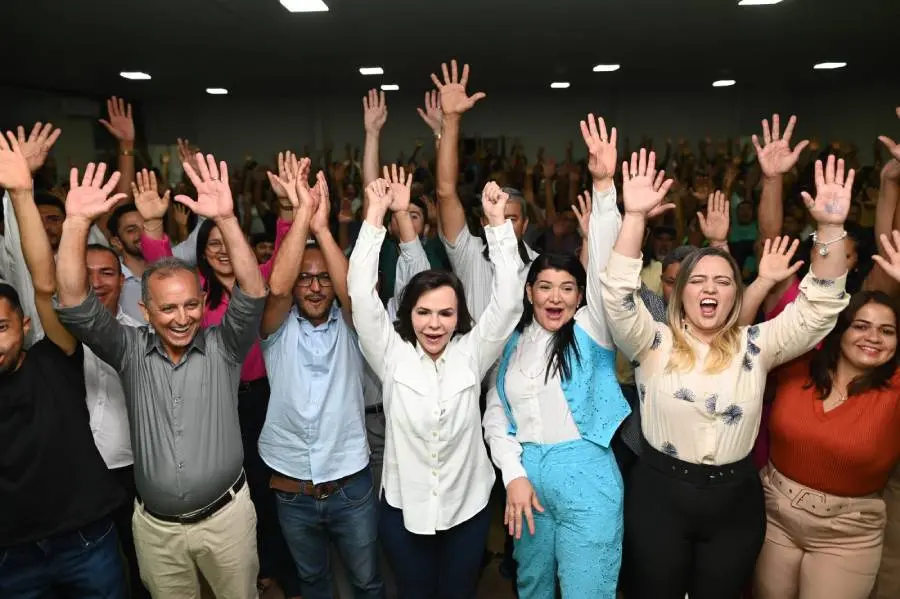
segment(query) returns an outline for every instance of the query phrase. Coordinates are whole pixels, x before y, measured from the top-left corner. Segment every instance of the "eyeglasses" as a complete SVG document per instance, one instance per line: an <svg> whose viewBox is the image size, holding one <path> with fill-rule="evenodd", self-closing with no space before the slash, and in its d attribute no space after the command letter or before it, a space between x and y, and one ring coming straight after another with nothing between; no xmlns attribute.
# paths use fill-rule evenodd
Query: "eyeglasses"
<svg viewBox="0 0 900 599"><path fill-rule="evenodd" d="M297 282L297 286L302 287L310 287L314 279L317 281L319 286L324 288L332 286L332 281L328 273L311 274L305 273L301 273L298 278Z"/></svg>

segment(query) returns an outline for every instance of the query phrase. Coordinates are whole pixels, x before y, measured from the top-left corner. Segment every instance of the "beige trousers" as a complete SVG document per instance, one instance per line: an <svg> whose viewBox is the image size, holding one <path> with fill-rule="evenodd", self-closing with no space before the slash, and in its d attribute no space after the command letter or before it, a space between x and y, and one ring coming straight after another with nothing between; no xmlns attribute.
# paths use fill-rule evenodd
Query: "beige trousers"
<svg viewBox="0 0 900 599"><path fill-rule="evenodd" d="M880 564L885 516L885 502L878 496L851 498L835 496L807 488L783 476L771 464L761 473L766 502L767 522L766 539L756 567L753 599L866 599L871 591Z"/></svg>
<svg viewBox="0 0 900 599"><path fill-rule="evenodd" d="M897 599L900 595L900 466L897 466L888 482L884 495L887 511L887 521L884 536L884 545L881 563L875 588L872 593L872 599Z"/></svg>
<svg viewBox="0 0 900 599"><path fill-rule="evenodd" d="M227 505L210 518L194 524L186 525L161 521L148 514L141 506L136 504L132 522L135 546L142 580L154 599L199 599L201 595L200 573L217 599L254 599L258 598L257 579L259 568L256 538L256 514L246 483Z"/></svg>

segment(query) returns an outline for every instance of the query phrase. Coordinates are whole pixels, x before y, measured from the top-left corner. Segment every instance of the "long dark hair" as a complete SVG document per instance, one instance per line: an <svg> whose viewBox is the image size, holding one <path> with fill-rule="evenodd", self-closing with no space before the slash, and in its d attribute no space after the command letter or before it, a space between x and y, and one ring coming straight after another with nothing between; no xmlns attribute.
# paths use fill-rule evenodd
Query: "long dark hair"
<svg viewBox="0 0 900 599"><path fill-rule="evenodd" d="M839 314L836 326L823 342L821 349L813 353L810 365L810 382L804 388L814 388L821 399L827 398L832 391L834 375L841 355L841 341L843 335L851 325L860 309L871 302L886 306L894 313L895 323L900 324L900 303L882 291L863 291L853 295L847 307ZM847 397L859 395L874 389L888 388L892 377L900 364L896 351L894 356L882 365L871 369L853 379L847 386Z"/></svg>
<svg viewBox="0 0 900 599"><path fill-rule="evenodd" d="M203 279L203 290L206 296L207 307L212 310L218 308L221 303L226 292L224 287L217 277L210 264L206 256L205 252L212 229L217 226L212 219L207 219L200 226L197 236L196 248L197 264L198 269Z"/></svg>
<svg viewBox="0 0 900 599"><path fill-rule="evenodd" d="M549 377L558 373L563 381L570 379L572 367L567 352L571 349L577 362L581 362L581 356L575 341L575 321L574 317L553 333L545 376L545 384L549 381ZM573 276L582 295L582 299L579 308L585 304L586 272L579 259L571 254L541 254L531 263L526 280L526 286L533 286L542 271L549 269L566 272ZM520 333L534 321L534 308L525 293L523 300L523 313L515 329Z"/></svg>
<svg viewBox="0 0 900 599"><path fill-rule="evenodd" d="M463 285L457 276L452 272L434 269L421 271L413 277L402 292L398 303L397 318L394 324L396 331L403 340L415 345L417 340L412 322L412 312L419 299L424 293L443 287L449 287L453 289L457 300L457 323L454 335L458 334L463 335L469 333L473 327L473 321L467 306Z"/></svg>

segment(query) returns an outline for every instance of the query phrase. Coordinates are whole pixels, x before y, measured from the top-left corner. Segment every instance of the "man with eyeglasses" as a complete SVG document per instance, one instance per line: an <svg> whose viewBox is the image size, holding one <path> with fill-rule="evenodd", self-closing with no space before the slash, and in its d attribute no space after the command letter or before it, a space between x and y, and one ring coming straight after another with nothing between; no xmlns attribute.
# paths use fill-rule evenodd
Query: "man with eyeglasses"
<svg viewBox="0 0 900 599"><path fill-rule="evenodd" d="M352 325L347 284L348 261L328 227L329 206L324 182L319 190L297 189L305 196L275 258L270 281L270 293L261 327L261 342L271 388L270 403L258 445L260 456L272 471L271 487L275 490L279 521L299 574L303 597L318 599L332 598L333 581L329 561L329 545L335 543L357 598L382 599L384 591L378 565L377 524L377 494L371 470L365 420L363 385L364 363ZM308 233L316 240L307 242Z"/></svg>

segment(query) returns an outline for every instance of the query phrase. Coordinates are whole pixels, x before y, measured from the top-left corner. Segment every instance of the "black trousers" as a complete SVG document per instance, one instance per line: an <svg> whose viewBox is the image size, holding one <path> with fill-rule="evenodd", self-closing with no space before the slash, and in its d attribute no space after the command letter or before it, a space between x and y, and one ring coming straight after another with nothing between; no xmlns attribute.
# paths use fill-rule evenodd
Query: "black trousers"
<svg viewBox="0 0 900 599"><path fill-rule="evenodd" d="M632 470L625 500L625 521L626 593L636 599L684 599L686 592L693 599L739 599L751 577L764 540L766 523L764 498L759 477L750 457L726 466L706 466L684 462L659 452L645 444L641 457Z"/></svg>
<svg viewBox="0 0 900 599"><path fill-rule="evenodd" d="M266 377L247 383L242 382L239 388L238 407L244 454L244 465L249 493L257 514L257 543L260 566L260 578L276 578L287 597L300 596L300 584L293 561L281 530L277 513L274 493L269 486L271 472L260 456L258 450L258 440L265 421L271 391Z"/></svg>
<svg viewBox="0 0 900 599"><path fill-rule="evenodd" d="M110 472L125 491L126 495L126 500L112 515L118 533L121 549L127 563L127 576L131 599L149 599L150 595L141 581L134 543L132 525L132 518L136 493L133 466L128 466L121 468L111 469Z"/></svg>

